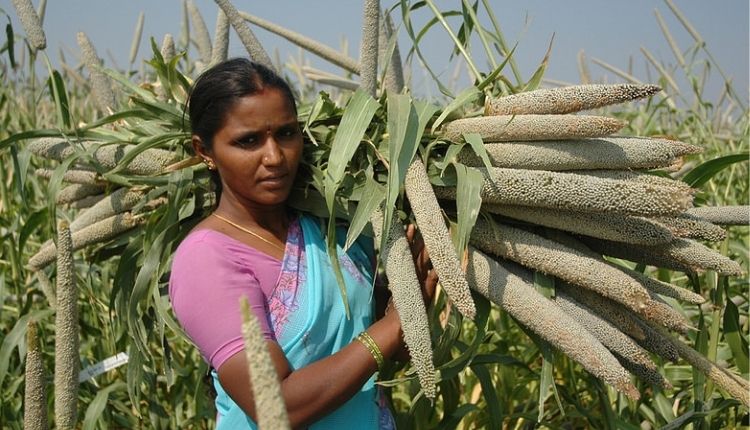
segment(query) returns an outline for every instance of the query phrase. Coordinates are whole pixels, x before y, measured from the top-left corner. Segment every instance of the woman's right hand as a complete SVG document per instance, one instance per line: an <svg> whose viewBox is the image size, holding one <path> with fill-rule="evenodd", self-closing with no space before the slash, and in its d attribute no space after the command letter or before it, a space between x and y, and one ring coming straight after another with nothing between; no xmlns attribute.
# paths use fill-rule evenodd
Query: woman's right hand
<svg viewBox="0 0 750 430"><path fill-rule="evenodd" d="M406 237L410 247L414 261L416 274L421 286L423 297L427 306L433 301L434 296L438 280L438 276L432 265L429 255L422 238L418 232L414 224L408 224L406 231Z"/></svg>

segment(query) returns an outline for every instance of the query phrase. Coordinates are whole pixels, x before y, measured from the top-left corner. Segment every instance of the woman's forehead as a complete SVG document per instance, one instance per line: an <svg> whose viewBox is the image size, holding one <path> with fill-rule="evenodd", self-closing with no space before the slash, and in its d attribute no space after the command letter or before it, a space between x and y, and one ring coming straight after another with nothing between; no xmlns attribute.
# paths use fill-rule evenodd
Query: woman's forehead
<svg viewBox="0 0 750 430"><path fill-rule="evenodd" d="M283 125L297 120L296 113L287 96L280 90L273 88L267 88L256 94L240 97L227 112L227 116L225 122L225 126L235 125L256 126L264 126Z"/></svg>

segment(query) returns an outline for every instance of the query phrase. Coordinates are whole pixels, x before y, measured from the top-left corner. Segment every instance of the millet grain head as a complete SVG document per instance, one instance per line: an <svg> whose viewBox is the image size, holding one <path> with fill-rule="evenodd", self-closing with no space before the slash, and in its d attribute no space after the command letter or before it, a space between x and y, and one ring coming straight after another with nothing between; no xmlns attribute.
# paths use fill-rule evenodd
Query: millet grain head
<svg viewBox="0 0 750 430"><path fill-rule="evenodd" d="M490 257L470 247L467 277L473 290L483 295L506 311L522 324L580 364L591 373L633 399L637 399L641 396L630 381L630 376L611 353L591 334L553 302L543 296L519 277L511 273Z"/></svg>
<svg viewBox="0 0 750 430"><path fill-rule="evenodd" d="M394 216L386 242L385 248L381 252L381 258L384 262L389 288L391 292L394 305L400 318L404 339L410 354L412 364L417 374L421 386L426 397L433 400L436 395L435 373L428 316L422 295L421 288L415 269L410 247L404 232L403 224ZM371 222L375 235L376 243L380 243L382 238L383 210L377 209L371 218Z"/></svg>
<svg viewBox="0 0 750 430"><path fill-rule="evenodd" d="M692 205L693 193L683 188L662 186L640 181L609 179L603 179L585 174L498 168L492 168L490 173L484 168L478 168L484 175L485 180L481 192L482 202L487 203L560 209L582 212L606 212L644 216L675 215L683 212ZM456 190L452 187L435 187L435 194L440 198L456 200Z"/></svg>
<svg viewBox="0 0 750 430"><path fill-rule="evenodd" d="M572 139L595 138L607 136L616 132L625 126L625 123L613 118L599 116L581 115L501 115L458 119L444 125L442 138L457 143L464 142L463 133L474 133L479 134L485 143L492 142L519 141L538 141Z"/></svg>
<svg viewBox="0 0 750 430"><path fill-rule="evenodd" d="M633 137L606 137L608 138L567 140L537 141L531 142L525 141L498 143L486 143L484 147L493 166L519 169L559 171L601 169L647 169L671 166L679 160L671 144L664 140ZM466 165L476 167L484 167L484 164L471 148L467 147L459 153L458 161Z"/></svg>
<svg viewBox="0 0 750 430"><path fill-rule="evenodd" d="M461 314L470 319L475 317L476 311L467 281L463 272L461 262L454 248L439 205L432 188L424 164L416 158L407 170L404 184L406 193L408 199L418 227L421 233L434 268L439 278L440 283Z"/></svg>
<svg viewBox="0 0 750 430"><path fill-rule="evenodd" d="M240 301L242 321L242 333L248 373L254 401L258 427L262 429L291 429L288 416L277 373L269 352L267 342L263 337L259 322L251 311L247 297L243 296Z"/></svg>
<svg viewBox="0 0 750 430"><path fill-rule="evenodd" d="M661 90L659 86L651 85L617 84L590 84L588 85L577 85L546 89L539 89L520 93L498 98L488 98L485 105L485 115L551 114L564 114L617 104L651 96Z"/></svg>

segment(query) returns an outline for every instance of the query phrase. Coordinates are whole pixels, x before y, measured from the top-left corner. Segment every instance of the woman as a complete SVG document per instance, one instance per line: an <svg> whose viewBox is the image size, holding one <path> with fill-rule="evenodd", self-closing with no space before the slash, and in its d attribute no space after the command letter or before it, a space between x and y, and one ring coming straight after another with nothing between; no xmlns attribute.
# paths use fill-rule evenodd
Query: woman
<svg viewBox="0 0 750 430"><path fill-rule="evenodd" d="M255 413L240 329L239 298L245 294L260 322L278 375L292 427L320 428L383 428L391 419L389 412L377 400L373 376L380 362L404 352L399 318L395 309L374 322L372 246L362 239L340 256L352 318L346 318L340 293L328 259L320 219L294 214L286 205L303 150L303 136L298 123L294 98L286 82L267 68L243 59L232 59L207 70L195 81L188 104L194 149L211 170L218 193L217 209L194 228L176 250L170 281L170 297L177 318L210 365L217 393L218 428L254 428ZM427 256L420 244L413 244L417 268L426 291L432 291L437 280L434 273L427 274Z"/></svg>

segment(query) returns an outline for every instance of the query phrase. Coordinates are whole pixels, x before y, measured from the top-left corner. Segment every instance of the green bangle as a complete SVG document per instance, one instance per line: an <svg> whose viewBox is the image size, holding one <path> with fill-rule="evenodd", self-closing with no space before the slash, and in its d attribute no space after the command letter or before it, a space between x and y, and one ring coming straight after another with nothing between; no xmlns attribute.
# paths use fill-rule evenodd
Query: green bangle
<svg viewBox="0 0 750 430"><path fill-rule="evenodd" d="M372 355L377 365L378 371L382 370L384 363L384 358L382 352L378 346L369 334L365 331L362 331L356 338Z"/></svg>

